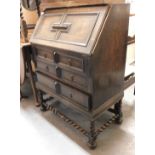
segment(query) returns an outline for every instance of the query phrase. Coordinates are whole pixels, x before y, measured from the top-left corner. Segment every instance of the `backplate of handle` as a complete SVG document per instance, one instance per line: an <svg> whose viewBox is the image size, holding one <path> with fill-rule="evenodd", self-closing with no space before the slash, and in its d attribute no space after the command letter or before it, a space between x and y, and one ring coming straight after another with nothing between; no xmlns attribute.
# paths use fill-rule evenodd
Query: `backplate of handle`
<svg viewBox="0 0 155 155"><path fill-rule="evenodd" d="M61 88L60 84L56 81L54 82L55 88L55 90L57 94L60 94L61 92Z"/></svg>
<svg viewBox="0 0 155 155"><path fill-rule="evenodd" d="M61 75L61 68L57 66L56 66L55 70L56 68L56 73L57 77L59 77L60 79Z"/></svg>
<svg viewBox="0 0 155 155"><path fill-rule="evenodd" d="M57 63L59 62L59 54L56 52L54 52L53 55L54 62Z"/></svg>

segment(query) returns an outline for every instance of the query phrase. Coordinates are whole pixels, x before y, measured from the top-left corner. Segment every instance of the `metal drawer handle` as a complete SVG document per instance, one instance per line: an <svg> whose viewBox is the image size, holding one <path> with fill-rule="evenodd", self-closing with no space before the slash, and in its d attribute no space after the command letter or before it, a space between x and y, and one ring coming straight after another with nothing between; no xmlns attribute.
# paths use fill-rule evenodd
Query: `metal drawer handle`
<svg viewBox="0 0 155 155"><path fill-rule="evenodd" d="M54 62L57 63L59 62L59 54L56 52L54 52L53 55Z"/></svg>
<svg viewBox="0 0 155 155"><path fill-rule="evenodd" d="M55 90L57 94L60 94L61 92L61 85L56 81L54 82L55 88Z"/></svg>
<svg viewBox="0 0 155 155"><path fill-rule="evenodd" d="M54 23L52 26L51 31L59 30L60 31L66 31L67 32L70 28L72 24L70 23L61 23L63 24L58 23Z"/></svg>
<svg viewBox="0 0 155 155"><path fill-rule="evenodd" d="M47 65L46 67L46 71L49 71L49 67Z"/></svg>
<svg viewBox="0 0 155 155"><path fill-rule="evenodd" d="M56 67L56 73L57 77L59 77L60 79L61 75L62 71L61 73L61 67L60 69L57 65Z"/></svg>
<svg viewBox="0 0 155 155"><path fill-rule="evenodd" d="M64 30L68 29L68 25L63 25L57 24L53 24L52 29L66 29Z"/></svg>

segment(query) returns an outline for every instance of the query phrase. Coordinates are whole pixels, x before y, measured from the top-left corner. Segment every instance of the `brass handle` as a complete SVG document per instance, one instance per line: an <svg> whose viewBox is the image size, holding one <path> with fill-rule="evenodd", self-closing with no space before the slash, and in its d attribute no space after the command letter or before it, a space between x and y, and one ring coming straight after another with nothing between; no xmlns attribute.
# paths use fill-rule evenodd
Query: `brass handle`
<svg viewBox="0 0 155 155"><path fill-rule="evenodd" d="M64 23L62 24L58 23L54 23L51 28L51 31L55 30L53 31L57 30L64 31L68 31L72 24L70 23Z"/></svg>
<svg viewBox="0 0 155 155"><path fill-rule="evenodd" d="M51 27L54 29L64 29L64 30L68 29L68 25L59 25L55 24Z"/></svg>
<svg viewBox="0 0 155 155"><path fill-rule="evenodd" d="M60 69L57 65L56 68L56 73L57 77L59 77L60 79L61 75L61 67Z"/></svg>
<svg viewBox="0 0 155 155"><path fill-rule="evenodd" d="M54 52L53 55L54 62L57 63L59 62L59 54L56 52Z"/></svg>
<svg viewBox="0 0 155 155"><path fill-rule="evenodd" d="M56 81L54 82L55 88L55 90L57 94L60 94L61 92L61 88L60 84Z"/></svg>

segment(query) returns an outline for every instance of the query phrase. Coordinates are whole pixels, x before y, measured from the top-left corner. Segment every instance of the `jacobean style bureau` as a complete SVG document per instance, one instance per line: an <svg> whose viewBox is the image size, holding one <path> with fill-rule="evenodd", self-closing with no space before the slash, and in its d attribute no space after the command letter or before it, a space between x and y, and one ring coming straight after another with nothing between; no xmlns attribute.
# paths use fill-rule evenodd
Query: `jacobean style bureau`
<svg viewBox="0 0 155 155"><path fill-rule="evenodd" d="M129 9L129 4L101 4L97 5L90 5L54 8L45 10L38 21L30 41L32 45L33 54L36 67L36 71L37 79L35 83L38 94L38 99L43 110L47 110L46 100L54 98L55 102L51 107L55 113L81 131L85 135L89 138L88 143L91 148L95 148L96 144L95 140L99 134L101 132L110 124L115 120L116 123L121 123L122 119L121 100L123 96L123 89L125 67L126 49L128 31ZM90 130L86 131L66 116L59 112L59 109L54 106L58 104L61 104L77 112L88 120L90 121ZM99 128L95 128L95 122L102 114L102 113L107 110L115 115ZM48 94L49 98L44 100L43 96L44 94Z"/></svg>

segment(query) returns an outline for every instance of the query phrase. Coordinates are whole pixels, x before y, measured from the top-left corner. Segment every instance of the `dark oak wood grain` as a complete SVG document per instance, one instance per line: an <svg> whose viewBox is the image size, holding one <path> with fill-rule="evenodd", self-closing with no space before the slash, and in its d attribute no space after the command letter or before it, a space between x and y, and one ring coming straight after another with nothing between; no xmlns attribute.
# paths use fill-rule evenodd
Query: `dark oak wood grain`
<svg viewBox="0 0 155 155"><path fill-rule="evenodd" d="M95 142L96 138L95 131L95 121L104 111L109 109L111 106L115 105L115 109L111 110L117 115L117 123L121 122L122 117L121 104L121 100L123 96L124 86L124 78L126 55L127 38L128 32L129 10L129 4L99 4L97 5L89 5L69 7L59 7L52 9L47 9L39 20L31 38L31 42L33 49L34 59L36 66L37 79L36 84L37 89L53 97L66 106L80 113L90 121L89 142L90 148L95 148L96 144Z"/></svg>

